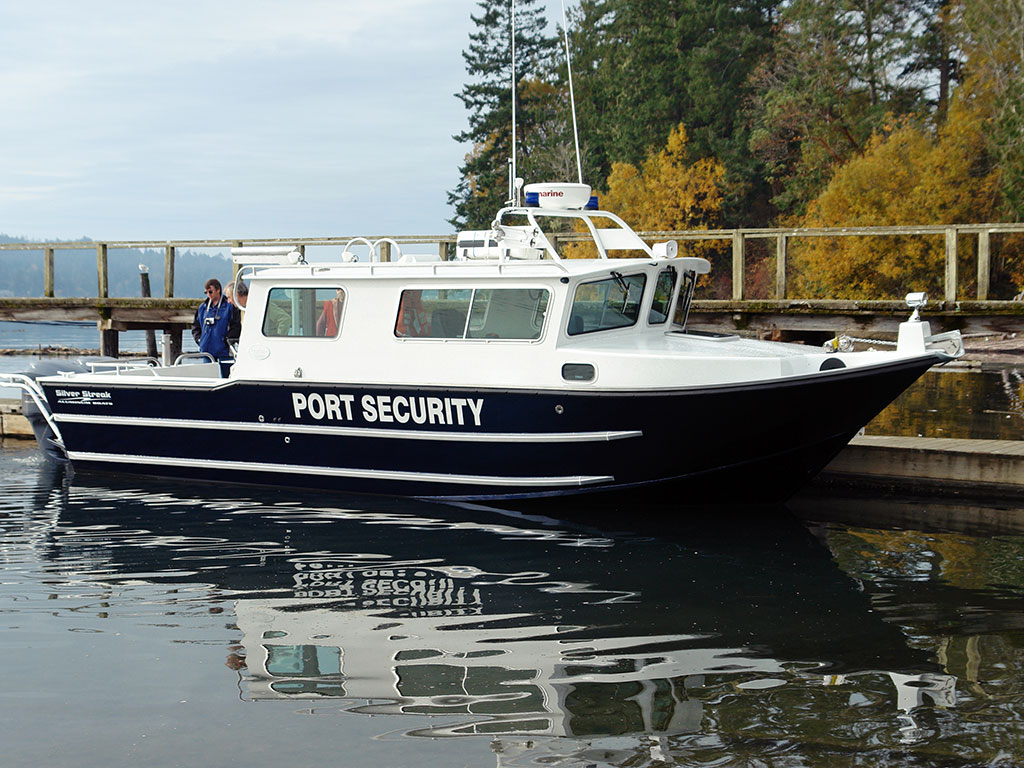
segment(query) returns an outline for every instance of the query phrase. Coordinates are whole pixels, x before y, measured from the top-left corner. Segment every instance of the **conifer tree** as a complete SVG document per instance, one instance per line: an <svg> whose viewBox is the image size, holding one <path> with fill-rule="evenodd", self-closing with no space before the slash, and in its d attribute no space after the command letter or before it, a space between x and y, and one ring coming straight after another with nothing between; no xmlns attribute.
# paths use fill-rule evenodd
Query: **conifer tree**
<svg viewBox="0 0 1024 768"><path fill-rule="evenodd" d="M967 54L966 68L969 73L964 86L967 92L988 110L985 131L999 170L1004 216L1017 221L1024 220L1024 3L1019 0L964 0L961 6L962 44Z"/></svg>
<svg viewBox="0 0 1024 768"><path fill-rule="evenodd" d="M863 152L873 132L882 129L889 115L919 114L926 99L918 74L905 66L916 26L915 0L796 0L787 5L771 61L760 69L754 78L752 149L767 163L769 177L774 185L774 201L782 214L803 214L809 201L819 194L837 168Z"/></svg>
<svg viewBox="0 0 1024 768"><path fill-rule="evenodd" d="M762 165L749 148L749 120L744 108L751 94L748 82L751 73L771 50L777 0L581 0L573 27L573 59L582 138L589 147L585 153L598 170L590 183L603 187L614 161L639 166L650 153L663 149L665 138L680 122L685 122L689 138L687 151L692 159L715 158L725 165L725 220L738 225L765 224L768 193Z"/></svg>
<svg viewBox="0 0 1024 768"><path fill-rule="evenodd" d="M457 95L469 112L469 128L455 137L458 142L470 144L457 186L447 197L456 214L450 222L457 228L485 228L507 198L511 134L512 97L516 97L517 151L518 174L526 179L542 133L541 126L549 125L559 99L559 90L550 83L557 40L547 33L543 7L535 0L516 0L516 87L513 95L511 84L511 0L478 0L479 13L471 16L477 28L471 33L469 48L463 51L469 81Z"/></svg>

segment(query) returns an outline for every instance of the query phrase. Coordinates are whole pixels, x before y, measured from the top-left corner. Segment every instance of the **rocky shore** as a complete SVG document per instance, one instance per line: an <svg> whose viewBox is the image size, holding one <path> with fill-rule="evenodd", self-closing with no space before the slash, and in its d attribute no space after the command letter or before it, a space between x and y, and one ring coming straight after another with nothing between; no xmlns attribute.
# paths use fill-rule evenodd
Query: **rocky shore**
<svg viewBox="0 0 1024 768"><path fill-rule="evenodd" d="M99 356L99 348L85 349L61 346L43 346L41 345L35 348L0 348L0 356L27 356L32 355L61 357L94 356Z"/></svg>

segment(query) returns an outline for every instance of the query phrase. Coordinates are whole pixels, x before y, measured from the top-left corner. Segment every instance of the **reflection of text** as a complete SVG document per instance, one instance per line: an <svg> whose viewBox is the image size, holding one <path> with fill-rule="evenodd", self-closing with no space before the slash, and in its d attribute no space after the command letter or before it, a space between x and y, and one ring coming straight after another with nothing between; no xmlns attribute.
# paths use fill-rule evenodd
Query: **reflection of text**
<svg viewBox="0 0 1024 768"><path fill-rule="evenodd" d="M354 598L360 608L444 609L424 611L421 615L464 615L478 613L482 602L480 589L470 584L460 584L453 578L446 576L432 576L429 571L406 569L377 569L361 571L350 571L337 568L327 568L319 570L305 570L294 575L295 597L310 598Z"/></svg>

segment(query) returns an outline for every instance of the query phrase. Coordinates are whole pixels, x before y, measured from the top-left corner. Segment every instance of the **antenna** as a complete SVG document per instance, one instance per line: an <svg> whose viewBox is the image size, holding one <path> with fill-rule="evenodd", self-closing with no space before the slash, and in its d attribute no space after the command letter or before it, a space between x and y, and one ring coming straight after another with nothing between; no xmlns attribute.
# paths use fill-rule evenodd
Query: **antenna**
<svg viewBox="0 0 1024 768"><path fill-rule="evenodd" d="M511 33L511 79L512 113L511 160L508 184L508 204L518 206L518 190L515 185L517 167L516 146L517 142L516 121L517 84L516 79L515 24L516 20L515 16L516 6L515 0L511 0L511 15L510 19Z"/></svg>
<svg viewBox="0 0 1024 768"><path fill-rule="evenodd" d="M573 122L573 127L576 157L576 161L578 173L578 183L583 184L576 113L573 86L573 81L571 69L571 60L568 37L568 29L565 5L565 0L562 0L561 4L562 8L564 39L565 47L569 88Z"/></svg>

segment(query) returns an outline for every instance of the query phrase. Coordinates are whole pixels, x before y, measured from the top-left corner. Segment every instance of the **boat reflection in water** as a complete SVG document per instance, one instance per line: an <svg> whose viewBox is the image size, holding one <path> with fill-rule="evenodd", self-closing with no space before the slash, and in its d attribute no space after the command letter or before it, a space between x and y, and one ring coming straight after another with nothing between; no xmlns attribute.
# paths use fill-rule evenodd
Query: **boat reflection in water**
<svg viewBox="0 0 1024 768"><path fill-rule="evenodd" d="M898 626L873 608L871 591L839 569L824 543L784 510L752 517L734 511L711 522L686 522L658 533L613 533L526 515L513 515L484 508L335 496L307 498L219 486L214 498L192 495L179 483L142 488L80 478L52 492L64 495L48 552L55 560L87 550L91 567L108 570L104 578L199 582L231 596L239 636L227 652L227 665L239 672L245 701L295 701L312 714L417 715L415 727L403 727L401 716L381 727L411 736L488 735L501 764L556 754L616 766L641 749L651 759L668 759L679 746L672 735L726 732L731 718L779 717L754 711L772 704L773 689L802 692L793 732L863 701L883 702L894 737L910 743L921 736L912 714L918 706L956 707L956 679L937 665L932 649L911 644Z"/></svg>

